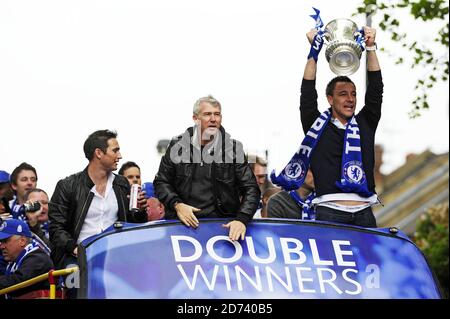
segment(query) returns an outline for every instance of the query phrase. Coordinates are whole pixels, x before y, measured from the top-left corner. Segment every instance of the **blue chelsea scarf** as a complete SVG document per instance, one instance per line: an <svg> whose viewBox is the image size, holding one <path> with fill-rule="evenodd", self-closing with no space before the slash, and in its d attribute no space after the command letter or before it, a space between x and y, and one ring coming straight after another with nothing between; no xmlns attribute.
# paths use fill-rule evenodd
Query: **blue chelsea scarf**
<svg viewBox="0 0 450 319"><path fill-rule="evenodd" d="M374 194L368 190L366 177L362 163L362 158L359 129L355 116L352 116L346 127L341 163L341 176L340 180L336 181L336 186L344 193L356 193L363 197L369 197ZM310 158L324 130L331 118L331 108L321 114L315 121L307 133L301 144L299 149L294 155L281 173L277 177L274 170L269 174L272 182L287 191L298 189L303 184L310 165Z"/></svg>

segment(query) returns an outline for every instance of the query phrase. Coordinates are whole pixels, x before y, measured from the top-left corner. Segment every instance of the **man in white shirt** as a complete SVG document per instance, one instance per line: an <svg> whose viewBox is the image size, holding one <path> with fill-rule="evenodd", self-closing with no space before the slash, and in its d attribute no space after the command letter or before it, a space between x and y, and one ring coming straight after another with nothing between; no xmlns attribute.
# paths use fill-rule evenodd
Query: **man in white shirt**
<svg viewBox="0 0 450 319"><path fill-rule="evenodd" d="M112 172L117 169L118 162L122 158L116 132L105 130L100 130L90 134L84 144L84 153L89 162L88 166L82 171L59 181L56 187L49 206L50 232L50 240L52 247L52 257L57 268L63 268L67 265L76 262L78 255L78 246L84 239L100 233L117 221L140 222L147 222L146 201L143 191L139 193L138 201L141 208L136 212L129 212L129 200L130 186L126 178Z"/></svg>

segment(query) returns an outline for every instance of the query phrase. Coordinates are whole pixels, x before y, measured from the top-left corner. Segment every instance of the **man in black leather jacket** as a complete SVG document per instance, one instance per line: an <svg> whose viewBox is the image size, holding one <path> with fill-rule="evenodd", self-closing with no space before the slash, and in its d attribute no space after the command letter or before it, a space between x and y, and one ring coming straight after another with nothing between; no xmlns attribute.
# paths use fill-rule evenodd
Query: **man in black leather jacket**
<svg viewBox="0 0 450 319"><path fill-rule="evenodd" d="M231 138L221 125L222 116L220 103L211 96L207 96L198 100L194 105L193 119L197 125L187 129L185 133L173 139L161 161L159 169L154 181L155 194L166 207L165 219L178 218L187 226L196 228L199 224L198 218L213 217L232 217L232 221L224 225L229 231L229 236L232 241L245 238L246 226L253 216L259 203L260 193L255 177L247 161L241 143Z"/></svg>
<svg viewBox="0 0 450 319"><path fill-rule="evenodd" d="M84 153L89 162L88 166L82 171L65 178L58 182L50 202L49 209L51 253L52 258L57 268L63 268L69 264L76 263L78 251L78 244L83 240L102 231L112 225L115 221L142 222L147 222L145 195L141 192L139 196L140 210L134 213L129 211L129 199L130 187L126 178L112 173L116 168L121 157L120 148L116 138L117 133L106 130L100 130L91 134L84 143Z"/></svg>

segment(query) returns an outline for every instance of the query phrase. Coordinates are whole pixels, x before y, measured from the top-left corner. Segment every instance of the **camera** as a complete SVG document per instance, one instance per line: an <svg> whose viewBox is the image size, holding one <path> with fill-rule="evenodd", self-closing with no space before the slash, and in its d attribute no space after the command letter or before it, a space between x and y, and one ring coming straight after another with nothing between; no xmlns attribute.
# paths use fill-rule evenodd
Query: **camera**
<svg viewBox="0 0 450 319"><path fill-rule="evenodd" d="M26 213L30 212L34 212L38 211L41 207L40 203L36 201L37 202L26 203L22 205L21 210L23 209L23 212Z"/></svg>

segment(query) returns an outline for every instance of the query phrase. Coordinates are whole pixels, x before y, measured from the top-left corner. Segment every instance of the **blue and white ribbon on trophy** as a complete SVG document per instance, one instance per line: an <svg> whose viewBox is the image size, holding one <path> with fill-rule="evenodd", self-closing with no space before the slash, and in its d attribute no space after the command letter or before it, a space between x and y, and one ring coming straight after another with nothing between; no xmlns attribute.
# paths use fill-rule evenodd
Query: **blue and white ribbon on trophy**
<svg viewBox="0 0 450 319"><path fill-rule="evenodd" d="M364 28L361 28L358 32L356 36L355 37L355 41L358 43L362 50L363 53L365 49L363 45L365 38Z"/></svg>

